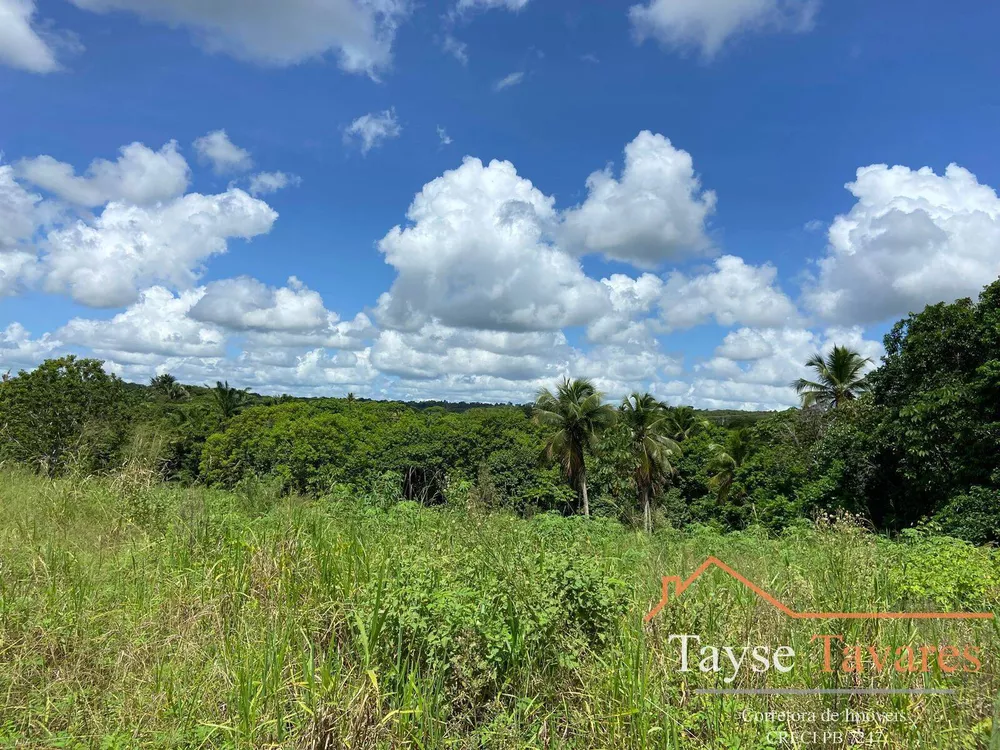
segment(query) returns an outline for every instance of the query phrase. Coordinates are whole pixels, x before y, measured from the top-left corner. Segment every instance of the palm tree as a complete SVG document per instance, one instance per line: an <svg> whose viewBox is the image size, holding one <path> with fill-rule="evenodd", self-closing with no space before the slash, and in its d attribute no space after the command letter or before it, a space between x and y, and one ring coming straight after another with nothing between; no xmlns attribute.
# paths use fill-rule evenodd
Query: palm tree
<svg viewBox="0 0 1000 750"><path fill-rule="evenodd" d="M227 420L234 416L245 403L248 397L248 389L238 389L229 387L228 382L217 381L216 385L211 391L215 404L224 420Z"/></svg>
<svg viewBox="0 0 1000 750"><path fill-rule="evenodd" d="M841 406L845 403L854 399L869 388L863 372L870 359L861 357L859 353L846 347L835 346L825 360L821 354L814 355L806 364L818 373L818 383L801 378L791 383L801 397L803 408L815 405L825 408Z"/></svg>
<svg viewBox="0 0 1000 750"><path fill-rule="evenodd" d="M177 402L187 400L189 396L187 389L179 383L173 383L166 389L165 394L168 401Z"/></svg>
<svg viewBox="0 0 1000 750"><path fill-rule="evenodd" d="M622 419L628 430L634 467L634 474L644 518L644 529L652 531L651 499L656 489L666 477L675 473L672 461L681 455L680 445L669 436L673 428L668 410L650 394L634 393L623 401L620 409Z"/></svg>
<svg viewBox="0 0 1000 750"><path fill-rule="evenodd" d="M167 400L173 402L185 400L189 396L186 388L177 381L176 378L168 373L164 373L150 379L150 387L153 391Z"/></svg>
<svg viewBox="0 0 1000 750"><path fill-rule="evenodd" d="M542 389L538 394L533 410L533 420L551 431L546 447L546 456L559 458L571 483L580 495L584 516L590 515L586 473L585 452L595 447L599 435L615 421L616 413L612 406L602 404L602 395L588 379L571 380L567 378L558 386L555 395L549 389Z"/></svg>
<svg viewBox="0 0 1000 750"><path fill-rule="evenodd" d="M746 428L739 428L729 433L724 444L712 444L708 447L714 454L709 463L709 469L713 474L709 481L709 486L714 490L719 501L724 503L728 498L735 480L736 473L750 454L752 444L750 430Z"/></svg>
<svg viewBox="0 0 1000 750"><path fill-rule="evenodd" d="M695 434L707 428L709 424L706 420L699 418L692 407L684 406L673 408L663 406L669 411L669 434L676 442L683 442Z"/></svg>

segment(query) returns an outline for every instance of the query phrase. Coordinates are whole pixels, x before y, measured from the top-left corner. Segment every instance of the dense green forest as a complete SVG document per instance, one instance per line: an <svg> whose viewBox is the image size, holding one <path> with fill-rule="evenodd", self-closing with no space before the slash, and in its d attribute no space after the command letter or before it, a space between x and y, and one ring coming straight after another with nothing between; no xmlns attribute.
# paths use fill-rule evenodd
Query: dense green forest
<svg viewBox="0 0 1000 750"><path fill-rule="evenodd" d="M549 511L611 517L646 527L708 525L724 531L758 525L775 531L840 510L861 516L876 528L893 531L927 522L976 544L1000 540L1000 280L986 288L978 299L933 305L896 323L886 337L884 361L862 378L860 357L843 348L810 362L818 382L798 382L804 408L769 414L714 413L663 405L647 394L633 394L620 405L608 404L586 381L568 381L528 405L496 405L382 402L354 398L263 397L219 383L214 387L183 385L165 374L140 387L107 374L99 361L66 357L5 378L0 388L0 460L25 464L49 476L118 472L225 488L272 482L282 493L363 497L382 506L406 499L424 504L476 505L526 515Z"/></svg>

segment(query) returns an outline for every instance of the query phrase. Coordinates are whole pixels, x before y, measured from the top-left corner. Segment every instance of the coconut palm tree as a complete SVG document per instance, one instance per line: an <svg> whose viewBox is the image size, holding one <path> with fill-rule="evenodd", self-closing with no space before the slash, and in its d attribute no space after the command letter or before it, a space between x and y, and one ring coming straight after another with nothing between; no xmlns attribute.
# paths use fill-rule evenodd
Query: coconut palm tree
<svg viewBox="0 0 1000 750"><path fill-rule="evenodd" d="M683 442L695 434L707 428L709 424L706 420L699 418L692 407L684 406L673 408L663 405L668 411L669 435L677 442Z"/></svg>
<svg viewBox="0 0 1000 750"><path fill-rule="evenodd" d="M863 373L866 366L871 362L870 358L864 358L856 351L836 345L825 359L819 353L813 356L806 364L817 372L818 380L814 382L801 378L791 383L801 397L803 408L815 405L825 408L838 407L854 399L869 388L868 384Z"/></svg>
<svg viewBox="0 0 1000 750"><path fill-rule="evenodd" d="M177 381L176 378L168 373L165 373L154 377L150 381L150 387L154 392L163 397L168 401L176 402L187 399L189 395L186 388Z"/></svg>
<svg viewBox="0 0 1000 750"><path fill-rule="evenodd" d="M712 443L709 447L713 454L709 464L709 469L712 473L709 482L709 487L715 492L720 503L727 500L731 491L737 471L742 465L750 453L752 445L750 430L746 428L740 428L730 432L723 444Z"/></svg>
<svg viewBox="0 0 1000 750"><path fill-rule="evenodd" d="M216 406L224 420L228 420L236 414L248 399L248 389L238 389L229 387L228 382L217 381L216 385L211 392Z"/></svg>
<svg viewBox="0 0 1000 750"><path fill-rule="evenodd" d="M634 469L634 474L644 518L644 529L652 531L651 505L652 496L667 477L675 473L674 462L681 454L680 444L670 437L673 427L669 411L650 394L633 393L624 400L620 408L621 418L628 431Z"/></svg>
<svg viewBox="0 0 1000 750"><path fill-rule="evenodd" d="M612 406L602 403L602 395L588 379L571 380L566 377L553 394L549 389L543 389L538 393L533 410L533 421L551 431L546 446L546 456L559 458L571 483L576 489L580 498L584 515L590 516L587 483L585 453L594 448L600 434L614 422L616 413Z"/></svg>

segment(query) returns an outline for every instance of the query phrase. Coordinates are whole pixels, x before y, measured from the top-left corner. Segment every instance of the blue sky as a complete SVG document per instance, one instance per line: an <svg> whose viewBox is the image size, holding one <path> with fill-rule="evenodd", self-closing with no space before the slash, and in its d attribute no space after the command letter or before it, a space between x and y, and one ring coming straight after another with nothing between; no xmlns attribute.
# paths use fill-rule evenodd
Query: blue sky
<svg viewBox="0 0 1000 750"><path fill-rule="evenodd" d="M1000 275L1000 159L994 145L1000 119L995 42L1000 9L980 2L961 9L927 1L651 0L641 3L484 0L414 3L403 0L294 0L281 4L228 0L0 0L0 146L0 367L18 369L65 351L98 356L123 377L140 381L166 369L191 382L226 379L267 392L520 400L563 375L588 375L616 398L632 388L707 407L772 408L796 402L787 385L813 350L847 342L877 360L881 336L892 321L921 305L971 294ZM284 174L285 188L269 192L250 190L259 174ZM422 189L428 197L419 219L406 213ZM852 194L844 185L874 164ZM183 243L208 220L199 244ZM213 132L216 150L194 145Z"/></svg>

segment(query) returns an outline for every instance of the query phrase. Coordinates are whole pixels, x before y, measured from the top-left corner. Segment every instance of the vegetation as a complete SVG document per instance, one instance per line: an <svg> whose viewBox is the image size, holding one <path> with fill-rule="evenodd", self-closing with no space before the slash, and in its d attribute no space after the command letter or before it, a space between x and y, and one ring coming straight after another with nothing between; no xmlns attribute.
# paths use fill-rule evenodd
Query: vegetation
<svg viewBox="0 0 1000 750"><path fill-rule="evenodd" d="M679 444L668 436L669 409L649 394L634 393L623 401L620 411L628 433L629 447L634 465L635 480L643 513L644 529L652 532L651 504L654 494L675 471L671 458L680 457L681 451Z"/></svg>
<svg viewBox="0 0 1000 750"><path fill-rule="evenodd" d="M85 747L534 748L769 748L769 732L793 727L789 720L744 721L740 712L777 710L779 697L712 697L691 692L720 683L677 671L667 634L698 632L708 643L784 643L815 657L810 626L786 617L721 574L707 575L645 627L641 617L658 598L660 576L687 573L714 554L800 611L995 610L1000 595L997 555L990 546L1000 540L1000 280L974 300L934 305L899 322L885 338L886 356L870 373L858 353L840 347L811 361L816 380L797 382L804 408L763 415L700 412L636 392L615 409L588 380L567 380L529 405L411 404L344 398L262 397L228 385L182 385L165 373L146 386L124 383L93 360L65 357L0 382L0 745ZM875 721L886 747L984 747L999 676L992 666L962 680L938 670L904 677L807 669L819 687L909 685L955 689L957 698L877 696L864 705L908 712L906 722ZM849 643L963 643L981 649L985 664L997 658L994 623L845 620L834 625ZM769 687L801 687L800 677L770 675ZM817 696L795 705L829 707Z"/></svg>
<svg viewBox="0 0 1000 750"><path fill-rule="evenodd" d="M828 408L840 407L853 400L868 387L863 373L870 360L845 347L835 345L825 360L821 354L816 354L806 364L817 371L818 382L801 379L797 380L793 385L802 398L803 407L807 407L816 405Z"/></svg>
<svg viewBox="0 0 1000 750"><path fill-rule="evenodd" d="M826 674L820 649L809 641L817 626L789 619L721 573L704 576L647 626L642 617L658 599L660 575L689 572L709 554L717 555L800 610L995 609L1000 591L995 552L921 531L890 542L845 517L796 527L775 538L756 527L722 536L706 528L640 534L613 520L545 513L526 519L464 507L425 508L410 501L387 506L382 495L283 496L276 483L244 481L232 492L151 482L136 472L82 482L9 471L0 473L0 554L3 564L0 616L0 745L24 747L179 748L624 748L779 748L774 731L833 728L819 720L743 720L744 713L788 710L784 697L695 695L694 688L727 686L720 675L681 674L671 633L696 633L711 644L786 643L798 653L794 673L768 675L772 687L921 687L955 689L956 696L866 696L864 710L904 713L905 721L875 718L862 726L883 748L984 748L991 728L989 699L1000 687L996 669L956 677L936 670L916 675ZM835 624L848 643L961 643L981 648L984 665L998 657L994 624L940 620L916 624L908 621L846 621ZM837 705L824 696L806 696L792 705L803 713ZM759 686L752 671L730 685Z"/></svg>
<svg viewBox="0 0 1000 750"><path fill-rule="evenodd" d="M768 415L715 414L661 404L647 394L634 394L615 410L587 380L566 380L553 391L543 390L533 405L483 406L377 402L353 397L314 399L260 397L220 381L213 388L179 384L169 373L156 376L147 387L123 383L92 360L63 358L0 381L0 459L27 465L47 475L111 473L136 459L162 479L231 489L246 481L275 481L287 493L367 492L388 488L392 497L429 504L471 500L489 509L509 509L525 515L552 510L610 517L645 527L704 525L729 531L757 523L776 532L828 512L847 511L864 517L876 528L894 533L932 518L950 533L980 544L1000 541L998 444L1000 440L1000 284L986 287L979 300L934 305L897 323L885 339L886 354L881 365L865 375L866 360L843 346L809 361L817 376L796 383L806 407Z"/></svg>
<svg viewBox="0 0 1000 750"><path fill-rule="evenodd" d="M566 380L559 385L555 394L544 388L539 394L534 409L534 416L537 423L547 428L551 433L546 446L546 452L549 457L558 457L564 468L568 479L580 495L583 514L589 517L590 511L587 483L585 453L593 450L601 433L614 422L615 415L611 408L602 402L602 394L587 380Z"/></svg>

